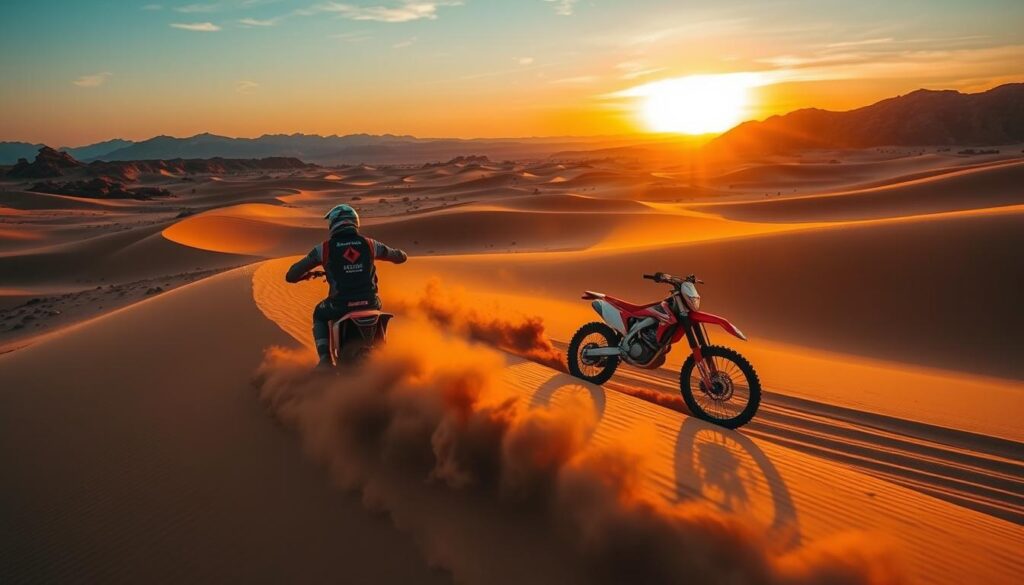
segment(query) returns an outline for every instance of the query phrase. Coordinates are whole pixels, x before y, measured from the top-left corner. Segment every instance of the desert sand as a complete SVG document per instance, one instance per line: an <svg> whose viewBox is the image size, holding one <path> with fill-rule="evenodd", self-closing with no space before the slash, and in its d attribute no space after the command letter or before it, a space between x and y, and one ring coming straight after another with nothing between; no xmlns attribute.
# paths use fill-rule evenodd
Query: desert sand
<svg viewBox="0 0 1024 585"><path fill-rule="evenodd" d="M320 581L344 569L353 581L551 582L613 580L634 570L657 581L688 575L711 582L1017 582L1024 569L1024 469L1020 417L1024 407L1020 309L1024 161L1019 154L973 156L892 149L830 152L814 158L754 161L723 168L681 168L602 160L581 162L472 160L425 166L351 166L286 173L140 177L139 184L166 188L172 196L142 201L87 199L34 192L25 181L0 183L0 427L5 517L2 581ZM663 292L639 275L657 270L703 277L706 310L729 317L751 337L748 343L711 334L751 358L765 383L766 399L755 421L740 431L719 430L686 416L675 385L682 351L655 373L624 368L605 388L582 384L559 371L558 352L577 327L596 316L578 294L589 288L636 301L656 300ZM309 313L325 292L322 283L284 284L286 265L324 238L323 212L340 201L361 211L365 233L411 253L407 265L380 267L384 305L399 312L385 355L348 379L310 378ZM469 406L457 417L444 399L454 392ZM374 435L381 416L393 431Z"/></svg>

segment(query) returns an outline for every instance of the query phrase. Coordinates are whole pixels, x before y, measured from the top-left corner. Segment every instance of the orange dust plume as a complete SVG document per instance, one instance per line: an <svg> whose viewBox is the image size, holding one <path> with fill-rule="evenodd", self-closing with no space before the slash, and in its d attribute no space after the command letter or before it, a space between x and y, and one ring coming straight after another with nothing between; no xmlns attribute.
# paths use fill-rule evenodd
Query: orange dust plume
<svg viewBox="0 0 1024 585"><path fill-rule="evenodd" d="M547 334L541 317L512 313L502 309L499 314L488 314L475 308L460 290L444 287L440 279L436 277L429 279L422 295L396 302L401 310L421 315L449 330L560 371L566 371L564 357L553 345Z"/></svg>
<svg viewBox="0 0 1024 585"><path fill-rule="evenodd" d="M685 414L689 414L689 411L681 395L630 386L620 386L616 385L615 389L620 392L651 403Z"/></svg>
<svg viewBox="0 0 1024 585"><path fill-rule="evenodd" d="M517 583L524 582L771 584L794 583L900 583L887 552L857 536L787 553L776 551L764 537L737 519L702 503L670 504L641 490L643 474L642 440L626 446L596 446L587 442L597 418L584 404L530 408L505 388L500 377L505 360L495 351L441 335L432 324L413 324L414 334L396 338L361 367L335 375L312 372L307 352L272 348L254 378L262 400L275 417L298 434L307 453L326 468L337 484L360 493L368 506L386 511L398 527L412 535L433 564L448 569L459 582Z"/></svg>

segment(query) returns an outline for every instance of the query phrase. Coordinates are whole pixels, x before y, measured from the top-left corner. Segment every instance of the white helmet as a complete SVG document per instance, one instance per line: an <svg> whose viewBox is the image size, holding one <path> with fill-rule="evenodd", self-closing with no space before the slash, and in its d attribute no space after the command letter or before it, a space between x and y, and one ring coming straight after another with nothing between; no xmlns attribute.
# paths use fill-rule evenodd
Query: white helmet
<svg viewBox="0 0 1024 585"><path fill-rule="evenodd" d="M359 216L355 209L349 205L345 204L339 204L331 209L324 217L329 223L331 229L338 225L342 225L347 224L358 228L360 224Z"/></svg>

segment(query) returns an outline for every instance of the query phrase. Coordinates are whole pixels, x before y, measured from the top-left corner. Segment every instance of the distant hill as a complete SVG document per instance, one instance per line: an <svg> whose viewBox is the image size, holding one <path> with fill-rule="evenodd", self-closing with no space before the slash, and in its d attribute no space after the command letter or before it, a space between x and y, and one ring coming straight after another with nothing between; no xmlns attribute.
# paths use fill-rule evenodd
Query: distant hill
<svg viewBox="0 0 1024 585"><path fill-rule="evenodd" d="M21 179L75 176L96 177L111 182L131 183L146 175L181 176L192 174L218 174L260 171L282 171L307 169L315 166L293 157L267 157L255 159L231 159L216 157L204 159L187 159L120 161L96 161L86 164L77 160L69 154L44 146L39 149L32 163L22 157L7 173L8 177Z"/></svg>
<svg viewBox="0 0 1024 585"><path fill-rule="evenodd" d="M1024 83L1002 85L982 93L966 94L951 90L938 91L920 90L850 111L838 112L815 109L803 109L763 120L743 123L718 137L706 146L705 151L712 154L769 154L810 149L857 148L888 146L991 145L1024 143Z"/></svg>
<svg viewBox="0 0 1024 585"><path fill-rule="evenodd" d="M271 157L248 159L231 159L214 157L205 159L181 159L125 161L95 161L87 165L86 172L92 176L111 178L130 183L145 175L163 175L182 176L192 174L222 174L261 171L276 171L301 170L316 167L293 157Z"/></svg>
<svg viewBox="0 0 1024 585"><path fill-rule="evenodd" d="M121 139L113 139L97 143L79 147L61 147L59 150L66 152L78 160L86 161L100 159L114 151L125 148L134 144L133 141Z"/></svg>
<svg viewBox="0 0 1024 585"><path fill-rule="evenodd" d="M275 156L296 157L308 162L323 164L351 164L364 163L397 164L417 164L447 160L460 155L484 155L496 160L509 159L545 158L559 151L570 149L584 149L639 142L639 138L575 137L559 138L484 139L425 139L408 136L359 134L342 136L326 136L301 134L281 135L266 135L256 138L233 138L205 133L185 138L160 136L130 145L98 157L103 160L127 160L224 157L229 158L255 158Z"/></svg>
<svg viewBox="0 0 1024 585"><path fill-rule="evenodd" d="M23 142L0 142L0 165L13 165L20 159L29 159L35 156L39 149L43 147L43 144L34 144Z"/></svg>
<svg viewBox="0 0 1024 585"><path fill-rule="evenodd" d="M457 156L482 155L494 160L607 157L676 160L693 156L699 139L650 135L607 137L567 137L488 139L417 138L405 135L266 135L255 138L236 138L204 133L189 137L159 136L138 142L116 139L85 146L61 149L80 161L145 161L179 159L258 159L272 157L289 157L316 164L418 164L445 161ZM966 94L951 90L940 91L920 90L850 111L837 112L811 108L741 124L704 145L703 153L710 155L759 155L812 149L857 148L884 146L979 146L1024 143L1024 83L1007 84L982 93ZM0 165L12 165L20 158L31 158L42 145L19 142L0 142Z"/></svg>

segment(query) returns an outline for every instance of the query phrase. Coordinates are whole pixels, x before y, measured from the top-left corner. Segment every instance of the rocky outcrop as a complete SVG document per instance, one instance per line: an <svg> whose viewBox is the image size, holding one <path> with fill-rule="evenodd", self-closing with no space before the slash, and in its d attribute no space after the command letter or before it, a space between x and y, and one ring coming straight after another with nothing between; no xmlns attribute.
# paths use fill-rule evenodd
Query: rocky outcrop
<svg viewBox="0 0 1024 585"><path fill-rule="evenodd" d="M34 184L30 190L35 192L99 199L149 199L155 197L170 196L171 194L168 190L156 187L126 187L123 183L102 177L91 178L93 179L62 182L47 181Z"/></svg>
<svg viewBox="0 0 1024 585"><path fill-rule="evenodd" d="M46 178L62 176L69 172L82 168L85 164L78 161L66 153L45 146L40 148L34 161L30 163L24 158L20 159L7 173L9 177L18 178Z"/></svg>

